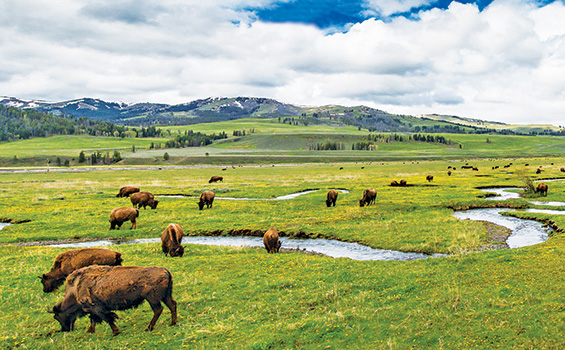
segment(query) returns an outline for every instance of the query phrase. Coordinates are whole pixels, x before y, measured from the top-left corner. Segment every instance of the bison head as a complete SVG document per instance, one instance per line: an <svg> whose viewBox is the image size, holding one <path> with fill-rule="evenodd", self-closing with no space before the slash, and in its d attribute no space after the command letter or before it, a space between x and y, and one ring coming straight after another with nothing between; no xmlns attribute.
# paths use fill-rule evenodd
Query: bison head
<svg viewBox="0 0 565 350"><path fill-rule="evenodd" d="M172 249L169 253L171 257L174 257L179 256L177 257L182 257L184 253L184 247L181 245L180 245L176 248Z"/></svg>
<svg viewBox="0 0 565 350"><path fill-rule="evenodd" d="M364 207L365 203L364 199L360 199L359 201L360 207Z"/></svg>
<svg viewBox="0 0 565 350"><path fill-rule="evenodd" d="M151 200L149 203L149 205L151 208L152 209L156 209L159 202L158 200Z"/></svg>
<svg viewBox="0 0 565 350"><path fill-rule="evenodd" d="M201 200L198 204L200 210L203 210L204 206L204 201Z"/></svg>
<svg viewBox="0 0 565 350"><path fill-rule="evenodd" d="M55 305L52 310L48 309L48 313L54 314L54 318L60 323L62 332L66 332L73 331L75 322L77 318L86 315L78 303L73 299L74 302L67 305L64 303L66 300Z"/></svg>

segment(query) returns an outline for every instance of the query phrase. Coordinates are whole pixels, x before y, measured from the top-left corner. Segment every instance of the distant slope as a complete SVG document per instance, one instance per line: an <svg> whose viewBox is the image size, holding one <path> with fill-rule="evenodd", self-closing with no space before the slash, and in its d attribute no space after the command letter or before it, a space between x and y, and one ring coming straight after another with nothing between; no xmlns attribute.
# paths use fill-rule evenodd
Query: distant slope
<svg viewBox="0 0 565 350"><path fill-rule="evenodd" d="M517 133L526 134L534 133L539 134L550 132L559 132L563 131L563 128L548 124L534 124L522 125L501 123L503 122L488 121L477 119L446 115L430 114L424 114L419 116L421 119L447 122L458 125L490 129L499 130L510 130Z"/></svg>

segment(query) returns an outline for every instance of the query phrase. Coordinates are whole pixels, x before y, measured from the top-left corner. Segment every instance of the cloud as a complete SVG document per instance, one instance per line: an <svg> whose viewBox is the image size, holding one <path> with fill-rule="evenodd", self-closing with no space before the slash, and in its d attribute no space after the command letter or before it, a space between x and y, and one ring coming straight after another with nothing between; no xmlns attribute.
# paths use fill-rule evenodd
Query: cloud
<svg viewBox="0 0 565 350"><path fill-rule="evenodd" d="M265 0L160 1L158 5L149 1L79 1L63 0L55 5L41 0L5 0L0 5L0 94L32 99L62 100L87 96L130 102L180 103L211 96L256 96L276 98L284 102L311 105L338 103L350 105L364 104L397 113L445 113L493 120L526 122L532 117L558 124L565 106L565 25L565 7L560 1L543 6L509 0L496 0L482 10L476 5L453 2L446 8L418 9L411 18L391 17L384 20L369 18L352 24L344 31L335 32L307 23L263 21L257 9L269 9L281 3ZM424 5L424 1L406 2L372 2L372 6L388 13Z"/></svg>

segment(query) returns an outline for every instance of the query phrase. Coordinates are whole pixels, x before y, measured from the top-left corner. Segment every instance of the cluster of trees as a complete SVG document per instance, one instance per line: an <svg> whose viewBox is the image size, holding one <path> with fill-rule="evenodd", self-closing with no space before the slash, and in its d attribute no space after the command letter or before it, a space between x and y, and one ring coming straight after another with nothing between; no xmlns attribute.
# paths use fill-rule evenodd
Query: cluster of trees
<svg viewBox="0 0 565 350"><path fill-rule="evenodd" d="M318 143L314 145L309 145L309 150L314 150L318 151L323 150L345 150L345 146L343 143L333 142L327 142L323 143Z"/></svg>
<svg viewBox="0 0 565 350"><path fill-rule="evenodd" d="M352 144L352 150L364 150L371 151L376 150L376 144L375 146L373 142L366 141L363 141L359 142Z"/></svg>
<svg viewBox="0 0 565 350"><path fill-rule="evenodd" d="M369 134L367 138L370 141L378 142L382 143L399 142L405 142L407 138L403 136L398 134Z"/></svg>
<svg viewBox="0 0 565 350"><path fill-rule="evenodd" d="M228 138L227 134L223 131L218 134L206 135L206 134L190 130L183 133L185 134L178 135L173 139L166 142L165 145L166 148L174 148L197 147L202 147L213 143L214 140Z"/></svg>
<svg viewBox="0 0 565 350"><path fill-rule="evenodd" d="M433 143L439 143L449 145L453 144L452 143L452 141L440 135L430 135L414 134L411 138L415 141Z"/></svg>
<svg viewBox="0 0 565 350"><path fill-rule="evenodd" d="M149 137L160 137L162 131L154 126L130 129L125 126L99 120L93 120L87 117L61 116L56 116L34 110L22 110L17 108L4 106L0 105L0 141L11 141L21 139L27 139L31 137L46 137L54 135L86 135L95 136L118 137L124 138L127 137L142 138Z"/></svg>
<svg viewBox="0 0 565 350"><path fill-rule="evenodd" d="M246 131L245 129L241 130L234 130L232 133L233 136L239 137L244 136L247 134L252 134L256 132L255 128L250 128L250 129Z"/></svg>
<svg viewBox="0 0 565 350"><path fill-rule="evenodd" d="M115 150L112 156L110 156L110 152L108 150L104 155L101 151L96 151L91 154L87 157L84 151L80 151L78 159L78 163L81 164L87 163L92 165L99 164L107 164L105 165L116 163L122 160L121 155L119 151Z"/></svg>

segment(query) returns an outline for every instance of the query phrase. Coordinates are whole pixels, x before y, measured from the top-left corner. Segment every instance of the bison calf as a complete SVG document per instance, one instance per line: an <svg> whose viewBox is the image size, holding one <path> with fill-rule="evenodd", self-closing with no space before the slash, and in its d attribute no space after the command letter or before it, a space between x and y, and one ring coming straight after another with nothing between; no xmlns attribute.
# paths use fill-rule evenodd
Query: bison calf
<svg viewBox="0 0 565 350"><path fill-rule="evenodd" d="M87 332L95 332L95 323L107 322L111 328L114 336L119 334L119 329L115 324L115 320L119 317L112 311L130 309L139 306L144 300L148 301L154 313L146 331L152 331L163 310L162 301L170 309L172 318L171 325L177 324L177 311L176 302L172 297L173 282L171 274L168 269L161 267L148 267L126 266L111 267L105 266L88 266L75 271L67 278L64 300L55 305L51 310L47 309L61 325L61 331L65 332L74 330L74 325L77 318L89 315L91 322Z"/></svg>
<svg viewBox="0 0 565 350"><path fill-rule="evenodd" d="M55 259L54 264L50 271L39 277L43 285L43 292L49 293L55 290L64 283L66 277L74 271L86 266L95 265L103 265L116 266L122 263L121 253L109 249L93 248L85 248L81 249L70 250L60 254Z"/></svg>
<svg viewBox="0 0 565 350"><path fill-rule="evenodd" d="M184 248L181 244L184 233L182 226L178 224L169 224L166 228L161 235L162 246L162 250L167 257L168 253L172 258L177 256L182 257L184 253Z"/></svg>
<svg viewBox="0 0 565 350"><path fill-rule="evenodd" d="M335 206L337 200L338 194L339 193L335 190L330 190L329 192L328 190L326 202L327 207L334 206Z"/></svg>
<svg viewBox="0 0 565 350"><path fill-rule="evenodd" d="M364 207L366 205L368 206L374 203L376 198L376 190L374 188L363 190L363 194L362 199L359 200L360 207Z"/></svg>
<svg viewBox="0 0 565 350"><path fill-rule="evenodd" d="M115 196L118 197L128 197L132 194L140 191L140 188L135 186L125 186L121 188L120 187L119 193Z"/></svg>
<svg viewBox="0 0 565 350"><path fill-rule="evenodd" d="M536 189L536 193L539 193L544 196L547 196L548 186L548 185L544 183L539 183Z"/></svg>
<svg viewBox="0 0 565 350"><path fill-rule="evenodd" d="M221 176L212 176L209 181L209 183L219 182L223 182L223 177ZM221 170L226 170L225 168Z"/></svg>
<svg viewBox="0 0 565 350"><path fill-rule="evenodd" d="M139 215L139 210L135 208L123 207L118 208L114 208L110 215L110 220L111 225L110 230L114 229L117 225L117 229L119 230L125 221L131 221L132 225L131 225L130 229L137 228L136 219Z"/></svg>
<svg viewBox="0 0 565 350"><path fill-rule="evenodd" d="M200 196L200 200L198 204L200 210L203 210L205 204L207 208L211 208L214 200L215 194L214 192L210 191L204 191Z"/></svg>
<svg viewBox="0 0 565 350"><path fill-rule="evenodd" d="M281 246L281 243L279 239L279 235L276 229L272 228L271 228L267 231L266 231L263 237L263 242L265 247L269 254L270 253L278 253Z"/></svg>
<svg viewBox="0 0 565 350"><path fill-rule="evenodd" d="M154 199L154 195L153 194L149 192L141 191L142 192L135 193L130 196L130 199L132 203L134 208L140 208L142 207L142 205L145 210L147 205L148 206L152 209L156 209L157 205L158 205L159 201Z"/></svg>

